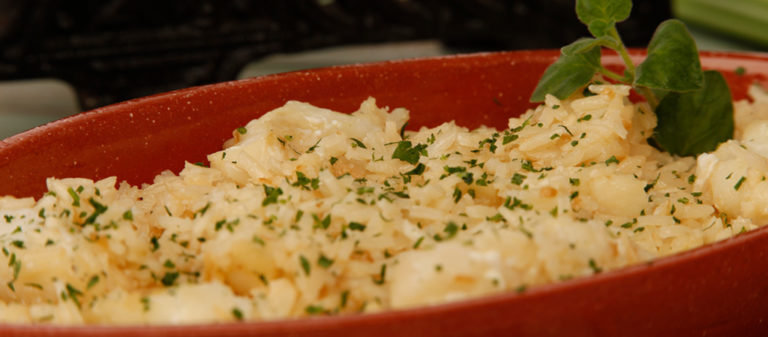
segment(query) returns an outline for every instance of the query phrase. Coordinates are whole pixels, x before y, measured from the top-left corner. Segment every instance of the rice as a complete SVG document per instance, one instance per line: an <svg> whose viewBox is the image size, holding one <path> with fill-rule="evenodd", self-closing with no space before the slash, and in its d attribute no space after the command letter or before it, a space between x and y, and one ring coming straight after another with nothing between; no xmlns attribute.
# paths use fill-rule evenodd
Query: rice
<svg viewBox="0 0 768 337"><path fill-rule="evenodd" d="M645 142L657 122L647 105L630 103L628 86L591 85L592 96L559 100L549 95L544 104L510 121L506 130L483 127L471 131L452 122L414 132L401 130L408 119L407 110L379 108L372 97L362 103L358 112L348 115L293 101L234 131L223 150L209 155L210 168L188 163L178 175L166 171L142 188L121 183L114 177L98 181L77 178L47 179L48 193L40 199L3 197L0 202L2 252L8 263L0 269L0 322L74 324L175 324L275 319L330 314L365 313L441 303L502 292L523 291L533 286L586 276L648 261L737 235L768 222L768 95L756 88L749 91L754 102L735 102L736 136L711 153L681 158L657 151Z"/></svg>

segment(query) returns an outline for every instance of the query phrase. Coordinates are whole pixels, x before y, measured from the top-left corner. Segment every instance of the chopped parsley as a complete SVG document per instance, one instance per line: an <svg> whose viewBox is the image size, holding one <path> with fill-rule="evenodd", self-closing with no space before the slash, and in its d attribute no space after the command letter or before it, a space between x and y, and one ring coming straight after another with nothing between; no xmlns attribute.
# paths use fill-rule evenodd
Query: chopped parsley
<svg viewBox="0 0 768 337"><path fill-rule="evenodd" d="M309 305L305 307L305 312L310 315L326 314L326 309L321 306L317 305Z"/></svg>
<svg viewBox="0 0 768 337"><path fill-rule="evenodd" d="M519 207L525 210L530 210L534 207L532 205L523 203L522 200L521 200L516 197L507 197L503 205L506 208L512 210Z"/></svg>
<svg viewBox="0 0 768 337"><path fill-rule="evenodd" d="M265 241L260 238L259 236L255 235L253 235L252 240L253 242L258 244L262 246L264 246L266 245Z"/></svg>
<svg viewBox="0 0 768 337"><path fill-rule="evenodd" d="M11 281L7 282L7 286L13 291L15 292L14 282L17 280L22 266L22 262L16 258L16 254L15 253L11 253L9 261L8 266L12 267L13 271L13 277ZM5 254L5 248L3 248Z"/></svg>
<svg viewBox="0 0 768 337"><path fill-rule="evenodd" d="M349 296L350 291L348 290L346 290L341 293L340 304L340 308L345 308L347 304Z"/></svg>
<svg viewBox="0 0 768 337"><path fill-rule="evenodd" d="M348 226L349 229L351 230L360 231L364 231L366 227L366 226L360 223L356 222L350 222Z"/></svg>
<svg viewBox="0 0 768 337"><path fill-rule="evenodd" d="M312 215L315 225L314 223L314 228L321 228L326 229L330 226L331 220L331 215L329 214L324 217L324 218L320 219L318 215L313 213Z"/></svg>
<svg viewBox="0 0 768 337"><path fill-rule="evenodd" d="M407 125L408 127L409 122L407 120L402 126L400 129L399 134L401 138L402 139L406 139L405 132Z"/></svg>
<svg viewBox="0 0 768 337"><path fill-rule="evenodd" d="M355 138L348 138L353 141L352 145L353 149L355 147L364 148L362 149L367 149L367 148L364 143L359 140Z"/></svg>
<svg viewBox="0 0 768 337"><path fill-rule="evenodd" d="M153 236L150 240L150 242L152 246L151 251L154 252L158 250L159 249L159 245L158 238Z"/></svg>
<svg viewBox="0 0 768 337"><path fill-rule="evenodd" d="M373 282L378 285L381 285L385 283L386 272L387 266L386 264L382 264L378 277L379 278L374 277Z"/></svg>
<svg viewBox="0 0 768 337"><path fill-rule="evenodd" d="M199 216L203 216L207 212L211 205L211 204L209 201L205 206L198 210L194 213L193 218L197 218ZM132 213L131 216L132 218Z"/></svg>
<svg viewBox="0 0 768 337"><path fill-rule="evenodd" d="M232 314L235 319L239 321L242 321L244 318L244 316L242 312L239 308L236 307L232 309Z"/></svg>
<svg viewBox="0 0 768 337"><path fill-rule="evenodd" d="M453 199L455 203L458 203L460 200L462 196L462 191L457 187L455 187L453 194Z"/></svg>
<svg viewBox="0 0 768 337"><path fill-rule="evenodd" d="M305 190L311 190L309 189L316 190L319 188L319 178L314 178L310 179L303 173L299 171L295 171L297 179L296 182L292 183L292 186L301 188Z"/></svg>
<svg viewBox="0 0 768 337"><path fill-rule="evenodd" d="M539 172L552 170L552 167L546 167L538 169L539 170L535 169L531 161L525 160L524 159L521 163L521 168L524 170L532 172Z"/></svg>
<svg viewBox="0 0 768 337"><path fill-rule="evenodd" d="M314 152L322 139L318 139L316 143L304 152L308 154Z"/></svg>
<svg viewBox="0 0 768 337"><path fill-rule="evenodd" d="M91 224L95 223L96 218L100 215L107 211L108 207L98 202L92 198L87 199L92 206L93 206L94 210L94 211L85 221L83 225Z"/></svg>
<svg viewBox="0 0 768 337"><path fill-rule="evenodd" d="M513 177L511 179L511 183L517 185L521 185L522 183L527 177L528 176L524 175L518 173L514 173Z"/></svg>
<svg viewBox="0 0 768 337"><path fill-rule="evenodd" d="M741 187L743 183L746 179L746 177L742 176L737 182L734 186L733 188L738 191Z"/></svg>
<svg viewBox="0 0 768 337"><path fill-rule="evenodd" d="M447 174L442 175L441 178L442 179L450 175L456 175L462 179L467 185L471 184L474 180L473 174L471 172L467 172L467 168L462 166L453 166L455 167L448 166L444 166L444 170Z"/></svg>
<svg viewBox="0 0 768 337"><path fill-rule="evenodd" d="M556 206L549 212L553 217L557 217L558 213L558 207Z"/></svg>
<svg viewBox="0 0 768 337"><path fill-rule="evenodd" d="M457 234L459 228L455 223L451 221L444 227L443 232L445 232L447 236L446 235L446 239L451 238Z"/></svg>
<svg viewBox="0 0 768 337"><path fill-rule="evenodd" d="M424 172L426 167L423 163L419 163L418 165L411 170L403 174L407 176L416 175L420 175Z"/></svg>
<svg viewBox="0 0 768 337"><path fill-rule="evenodd" d="M502 145L505 145L518 139L520 137L516 134L507 134L503 137L502 141Z"/></svg>
<svg viewBox="0 0 768 337"><path fill-rule="evenodd" d="M489 183L488 178L488 174L485 172L484 171L480 178L475 181L475 184L479 186L487 186ZM490 181L493 182L493 181L494 180Z"/></svg>
<svg viewBox="0 0 768 337"><path fill-rule="evenodd" d="M321 267L325 269L329 268L334 262L334 260L329 258L322 254L320 254L320 256L317 261L317 264Z"/></svg>
<svg viewBox="0 0 768 337"><path fill-rule="evenodd" d="M166 272L162 278L161 281L164 286L169 287L175 284L176 281L179 275L179 272Z"/></svg>
<svg viewBox="0 0 768 337"><path fill-rule="evenodd" d="M481 148L485 145L483 144L489 144L489 149L493 154L497 148L496 142L499 135L498 133L494 133L491 137L480 141L478 147Z"/></svg>
<svg viewBox="0 0 768 337"><path fill-rule="evenodd" d="M418 249L418 248L422 242L423 242L424 238L422 235L413 245L412 248L414 249Z"/></svg>
<svg viewBox="0 0 768 337"><path fill-rule="evenodd" d="M299 259L300 265L306 276L309 276L311 271L311 267L309 261L305 256L301 255L300 254Z"/></svg>
<svg viewBox="0 0 768 337"><path fill-rule="evenodd" d="M41 290L45 289L43 287L43 286L37 283L26 283L23 285L31 287Z"/></svg>
<svg viewBox="0 0 768 337"><path fill-rule="evenodd" d="M651 182L647 184L644 188L644 191L647 192L653 188L658 181L660 177L660 172L655 179Z"/></svg>
<svg viewBox="0 0 768 337"><path fill-rule="evenodd" d="M594 259L590 258L588 262L589 266L595 274L601 273L603 271L601 267L599 267Z"/></svg>
<svg viewBox="0 0 768 337"><path fill-rule="evenodd" d="M272 187L267 185L263 185L264 187L265 198L262 203L262 206L266 206L270 204L277 203L277 200L279 196L283 194L283 192L281 188Z"/></svg>
<svg viewBox="0 0 768 337"><path fill-rule="evenodd" d="M72 206L79 207L80 205L80 197L75 190L70 187L67 190L68 193L71 197L73 199Z"/></svg>
<svg viewBox="0 0 768 337"><path fill-rule="evenodd" d="M99 281L100 279L99 275L93 275L89 280L87 284L86 289L89 289L96 285Z"/></svg>
<svg viewBox="0 0 768 337"><path fill-rule="evenodd" d="M457 233L459 229L458 225L456 224L452 221L451 221L443 228L443 233L445 233L444 237L439 234L434 234L433 239L436 241L441 241L449 239L455 236Z"/></svg>
<svg viewBox="0 0 768 337"><path fill-rule="evenodd" d="M83 293L79 290L70 284L68 282L66 285L66 292L67 296L73 300L78 308L81 308L81 304L78 298L78 296L83 296Z"/></svg>
<svg viewBox="0 0 768 337"><path fill-rule="evenodd" d="M486 220L492 222L499 222L506 221L502 214L500 213L496 213L495 215L488 217L486 217Z"/></svg>
<svg viewBox="0 0 768 337"><path fill-rule="evenodd" d="M393 151L392 159L399 159L414 165L418 163L420 156L427 156L427 150L426 152L427 144L419 144L413 147L411 141L399 141L397 148Z"/></svg>
<svg viewBox="0 0 768 337"><path fill-rule="evenodd" d="M141 305L142 303L143 310L144 312L148 312L150 309L150 298L148 297L143 297L140 299Z"/></svg>

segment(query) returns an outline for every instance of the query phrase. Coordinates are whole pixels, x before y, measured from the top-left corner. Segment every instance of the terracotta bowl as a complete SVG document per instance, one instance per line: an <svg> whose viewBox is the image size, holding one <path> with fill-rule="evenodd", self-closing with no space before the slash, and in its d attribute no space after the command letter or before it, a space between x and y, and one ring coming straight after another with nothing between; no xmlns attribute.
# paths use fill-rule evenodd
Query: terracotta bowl
<svg viewBox="0 0 768 337"><path fill-rule="evenodd" d="M368 96L375 96L381 105L407 108L412 112L411 129L455 119L460 126L475 127L484 124L504 129L507 119L532 106L527 100L544 68L558 57L557 50L475 54L347 66L289 73L186 89L125 102L70 117L9 138L0 143L0 195L39 196L44 192L46 177L84 177L99 179L113 175L134 185L149 182L164 169L179 171L185 162L204 161L206 154L218 150L234 129L289 100L306 101L319 106L351 112ZM431 307L364 315L267 322L187 326L72 327L13 325L0 325L0 336L29 335L70 336L224 336L247 335L270 336L491 336L503 335L572 336L759 336L768 335L768 226L718 243L645 264L565 282L531 288L521 295L511 293ZM758 54L702 53L704 67L724 71L736 99L743 99L751 83L768 83L768 56ZM606 56L605 62L619 64L618 57Z"/></svg>

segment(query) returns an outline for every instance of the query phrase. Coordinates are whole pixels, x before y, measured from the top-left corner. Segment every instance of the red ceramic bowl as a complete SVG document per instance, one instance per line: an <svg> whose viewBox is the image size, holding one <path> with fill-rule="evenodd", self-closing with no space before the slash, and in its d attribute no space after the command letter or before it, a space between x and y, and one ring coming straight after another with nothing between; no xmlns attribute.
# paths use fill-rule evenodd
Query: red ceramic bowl
<svg viewBox="0 0 768 337"><path fill-rule="evenodd" d="M532 106L527 100L543 70L558 57L558 51L524 51L443 57L317 69L192 88L129 101L73 116L9 138L0 143L0 195L39 196L44 192L46 177L86 177L98 179L113 175L134 185L149 182L163 169L180 170L185 162L203 161L206 154L218 150L234 129L291 99L348 112L354 111L367 96L375 96L381 105L411 109L411 129L455 119L460 126L476 127L482 124L505 128L507 119ZM511 293L431 307L364 315L267 322L187 326L70 327L13 325L0 325L0 336L31 335L66 336L242 336L494 336L498 335L545 336L768 336L768 228L762 228L724 241L646 264L555 284L535 287L520 295ZM758 54L702 53L704 67L724 71L736 99L744 99L747 87L754 82L768 83L768 56ZM605 62L619 65L618 57L607 56ZM738 67L744 67L746 74L735 74Z"/></svg>

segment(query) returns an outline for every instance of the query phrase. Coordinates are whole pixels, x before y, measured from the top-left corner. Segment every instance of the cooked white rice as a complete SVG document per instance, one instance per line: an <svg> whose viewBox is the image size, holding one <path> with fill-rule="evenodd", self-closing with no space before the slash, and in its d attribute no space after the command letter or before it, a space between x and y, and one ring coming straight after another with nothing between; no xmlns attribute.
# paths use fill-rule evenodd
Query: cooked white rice
<svg viewBox="0 0 768 337"><path fill-rule="evenodd" d="M119 184L114 177L95 182L87 179L48 179L49 193L39 200L0 198L0 243L6 263L0 269L0 322L76 324L192 323L274 319L327 314L369 312L434 304L502 292L524 291L527 287L585 276L638 263L721 240L768 223L768 96L756 88L751 91L754 102L736 102L736 138L720 146L717 152L679 159L653 149L645 141L657 121L646 105L629 103L627 86L592 85L589 89L598 95L560 101L550 96L541 106L509 121L509 129L501 131L483 127L472 131L451 123L404 134L410 144L402 143L400 130L409 118L406 109L386 110L369 98L351 116L292 101L237 130L222 151L209 155L210 168L188 163L178 176L167 171L142 188Z"/></svg>

